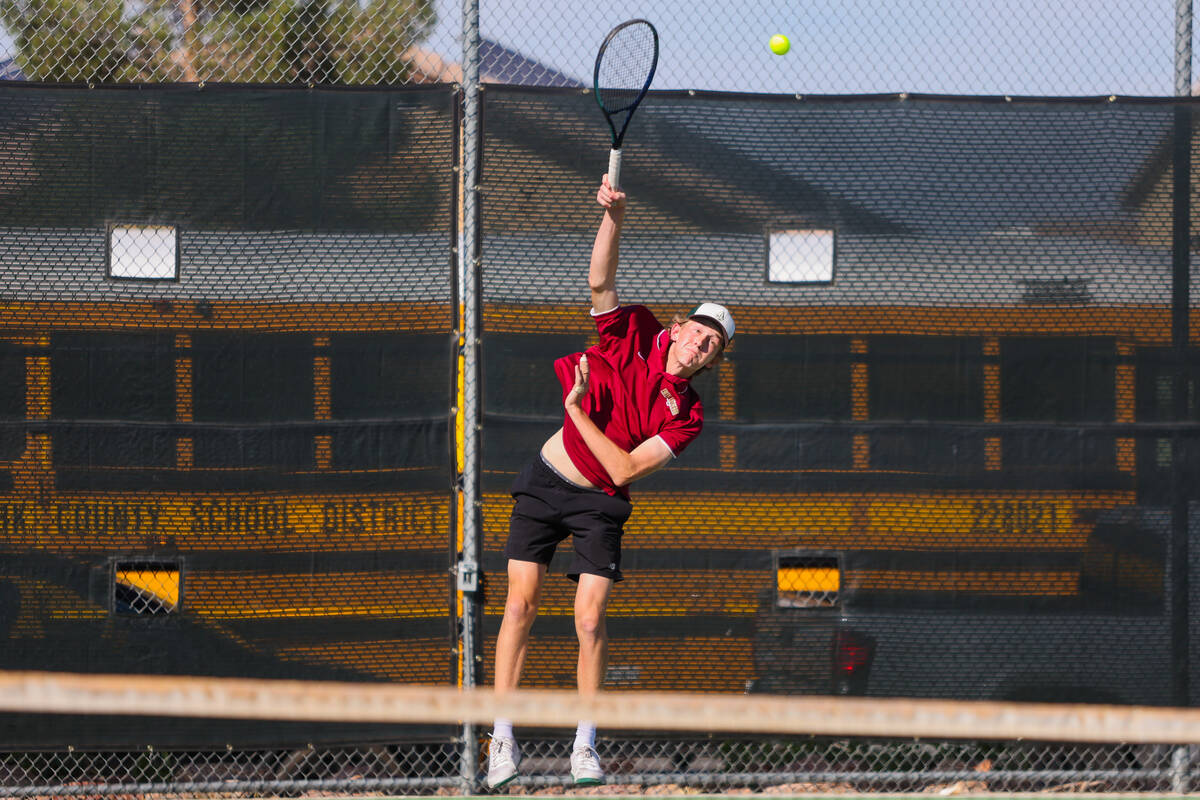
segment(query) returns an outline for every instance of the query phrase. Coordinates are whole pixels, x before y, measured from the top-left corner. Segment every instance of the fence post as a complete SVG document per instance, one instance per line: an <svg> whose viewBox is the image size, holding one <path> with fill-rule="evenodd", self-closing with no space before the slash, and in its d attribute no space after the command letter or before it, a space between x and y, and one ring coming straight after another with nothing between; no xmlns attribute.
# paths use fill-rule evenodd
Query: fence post
<svg viewBox="0 0 1200 800"><path fill-rule="evenodd" d="M1175 57L1175 96L1185 97L1191 95L1192 73L1192 35L1193 17L1192 0L1176 0Z"/></svg>
<svg viewBox="0 0 1200 800"><path fill-rule="evenodd" d="M1173 422L1178 425L1188 419L1188 347L1189 343L1191 218L1190 195L1192 122L1191 107L1182 103L1176 108L1174 132L1172 332L1175 365ZM1190 527L1189 520L1191 488L1179 476L1196 446L1176 433L1172 438L1171 563L1171 624L1174 703L1185 706L1190 704ZM1175 59L1175 95L1189 98L1192 93L1192 0L1176 0ZM1190 792L1191 746L1178 745L1172 752L1171 771L1172 792L1182 794Z"/></svg>
<svg viewBox="0 0 1200 800"><path fill-rule="evenodd" d="M481 505L479 482L481 423L479 347L481 334L479 322L478 173L480 145L479 70L479 0L463 0L462 15L463 51L462 70L462 216L458 246L463 335L463 400L461 410L463 425L463 469L461 483L463 522L462 551L458 568L458 587L462 597L461 647L463 686L475 686L480 657L477 646L480 610L478 606ZM460 774L463 794L476 794L479 753L475 725L464 722Z"/></svg>

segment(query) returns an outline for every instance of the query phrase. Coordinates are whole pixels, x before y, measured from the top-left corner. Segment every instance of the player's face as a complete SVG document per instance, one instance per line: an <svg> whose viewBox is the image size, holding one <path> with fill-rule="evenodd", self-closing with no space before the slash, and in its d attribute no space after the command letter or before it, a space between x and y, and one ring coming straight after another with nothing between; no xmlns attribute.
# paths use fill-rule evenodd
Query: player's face
<svg viewBox="0 0 1200 800"><path fill-rule="evenodd" d="M673 327L672 336L675 358L681 366L693 371L701 369L711 363L722 351L722 338L715 330L694 320L689 319L683 323L677 324Z"/></svg>

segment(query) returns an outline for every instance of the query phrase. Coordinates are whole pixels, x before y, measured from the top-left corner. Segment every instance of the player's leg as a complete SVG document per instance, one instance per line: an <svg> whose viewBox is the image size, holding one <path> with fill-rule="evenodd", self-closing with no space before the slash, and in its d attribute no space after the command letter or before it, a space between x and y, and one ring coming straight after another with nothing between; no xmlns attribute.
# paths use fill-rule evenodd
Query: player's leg
<svg viewBox="0 0 1200 800"><path fill-rule="evenodd" d="M508 560L508 587L505 609L496 644L494 684L498 693L515 689L519 684L526 656L531 628L538 611L542 586L557 543L569 533L557 519L559 500L554 494L554 488L544 475L546 469L536 457L522 472L513 484L514 503L505 555ZM521 753L514 737L511 720L496 719L489 751L488 785L492 788L503 786L516 777Z"/></svg>
<svg viewBox="0 0 1200 800"><path fill-rule="evenodd" d="M504 553L508 566L508 587L504 613L496 645L494 685L498 692L514 689L518 686L527 649L530 629L537 614L543 583L558 543L569 534L569 529L561 522L559 509L564 501L559 495L558 482L539 457L535 457L519 474L512 487L514 501Z"/></svg>
<svg viewBox="0 0 1200 800"><path fill-rule="evenodd" d="M569 574L578 581L574 610L575 625L579 646L577 669L577 685L582 696L595 695L602 687L608 659L608 640L606 620L608 602L614 583L621 580L620 563L620 543L622 526L628 515L629 504L617 498L593 500L597 505L597 513L575 517L575 559ZM571 755L571 774L576 784L603 784L605 777L595 745L595 724L586 720L579 723Z"/></svg>
<svg viewBox="0 0 1200 800"><path fill-rule="evenodd" d="M508 591L500 630L497 638L494 677L494 686L498 692L515 689L519 683L528 646L530 631L537 614L543 584L547 571L547 565L513 559L508 561Z"/></svg>
<svg viewBox="0 0 1200 800"><path fill-rule="evenodd" d="M628 501L599 492L584 492L563 517L573 534L574 556L567 575L577 582L574 611L576 632L579 642L577 677L579 692L584 695L595 694L602 685L606 666L608 640L605 620L609 596L615 583L624 579L620 569L623 526L632 509Z"/></svg>
<svg viewBox="0 0 1200 800"><path fill-rule="evenodd" d="M608 641L606 625L606 609L613 583L611 578L586 573L579 575L574 610L576 631L579 642L577 673L578 690L582 696L592 696L601 689L605 673L608 653ZM590 721L581 721L577 729L571 757L572 776L577 784L596 784L604 782L604 775L595 746L595 725Z"/></svg>
<svg viewBox="0 0 1200 800"><path fill-rule="evenodd" d="M495 689L500 692L514 689L518 686L528 648L530 630L536 617L547 566L540 563L510 559L508 563L508 591L501 627L497 637L494 676ZM511 720L498 718L494 722L489 751L487 784L494 789L504 786L517 776L520 762L520 751L515 739Z"/></svg>
<svg viewBox="0 0 1200 800"><path fill-rule="evenodd" d="M566 574L577 583L574 613L579 647L577 678L579 691L585 696L593 695L600 690L604 679L608 652L606 617L608 600L614 584L622 580L620 568L623 527L633 508L627 500L594 490L576 488L563 508L563 521L572 533L574 556ZM595 747L595 727L590 721L580 721L571 758L572 775L578 784L598 784L605 780Z"/></svg>
<svg viewBox="0 0 1200 800"><path fill-rule="evenodd" d="M578 690L583 696L594 695L602 685L607 661L608 645L606 622L607 603L613 584L612 579L592 574L579 574L574 609L575 628L579 642L579 657L577 671Z"/></svg>

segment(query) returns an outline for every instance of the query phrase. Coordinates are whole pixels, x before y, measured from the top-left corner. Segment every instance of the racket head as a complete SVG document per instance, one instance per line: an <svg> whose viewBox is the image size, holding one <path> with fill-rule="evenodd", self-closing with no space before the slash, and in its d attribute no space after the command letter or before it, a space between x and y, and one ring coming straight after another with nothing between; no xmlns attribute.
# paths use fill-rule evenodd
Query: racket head
<svg viewBox="0 0 1200 800"><path fill-rule="evenodd" d="M594 97L611 125L613 149L618 150L633 112L646 94L652 82L657 65L659 50L658 32L648 20L638 18L626 21L616 26L608 33L597 54L594 71Z"/></svg>

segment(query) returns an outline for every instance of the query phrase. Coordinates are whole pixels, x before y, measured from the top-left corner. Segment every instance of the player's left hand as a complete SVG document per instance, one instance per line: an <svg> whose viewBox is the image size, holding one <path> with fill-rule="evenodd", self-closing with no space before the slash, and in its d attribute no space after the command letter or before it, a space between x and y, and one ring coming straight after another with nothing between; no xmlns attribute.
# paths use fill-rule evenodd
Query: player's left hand
<svg viewBox="0 0 1200 800"><path fill-rule="evenodd" d="M573 407L580 408L583 398L588 394L588 375L589 369L586 355L582 355L579 363L575 368L575 383L565 399L564 403L565 407L569 409Z"/></svg>

